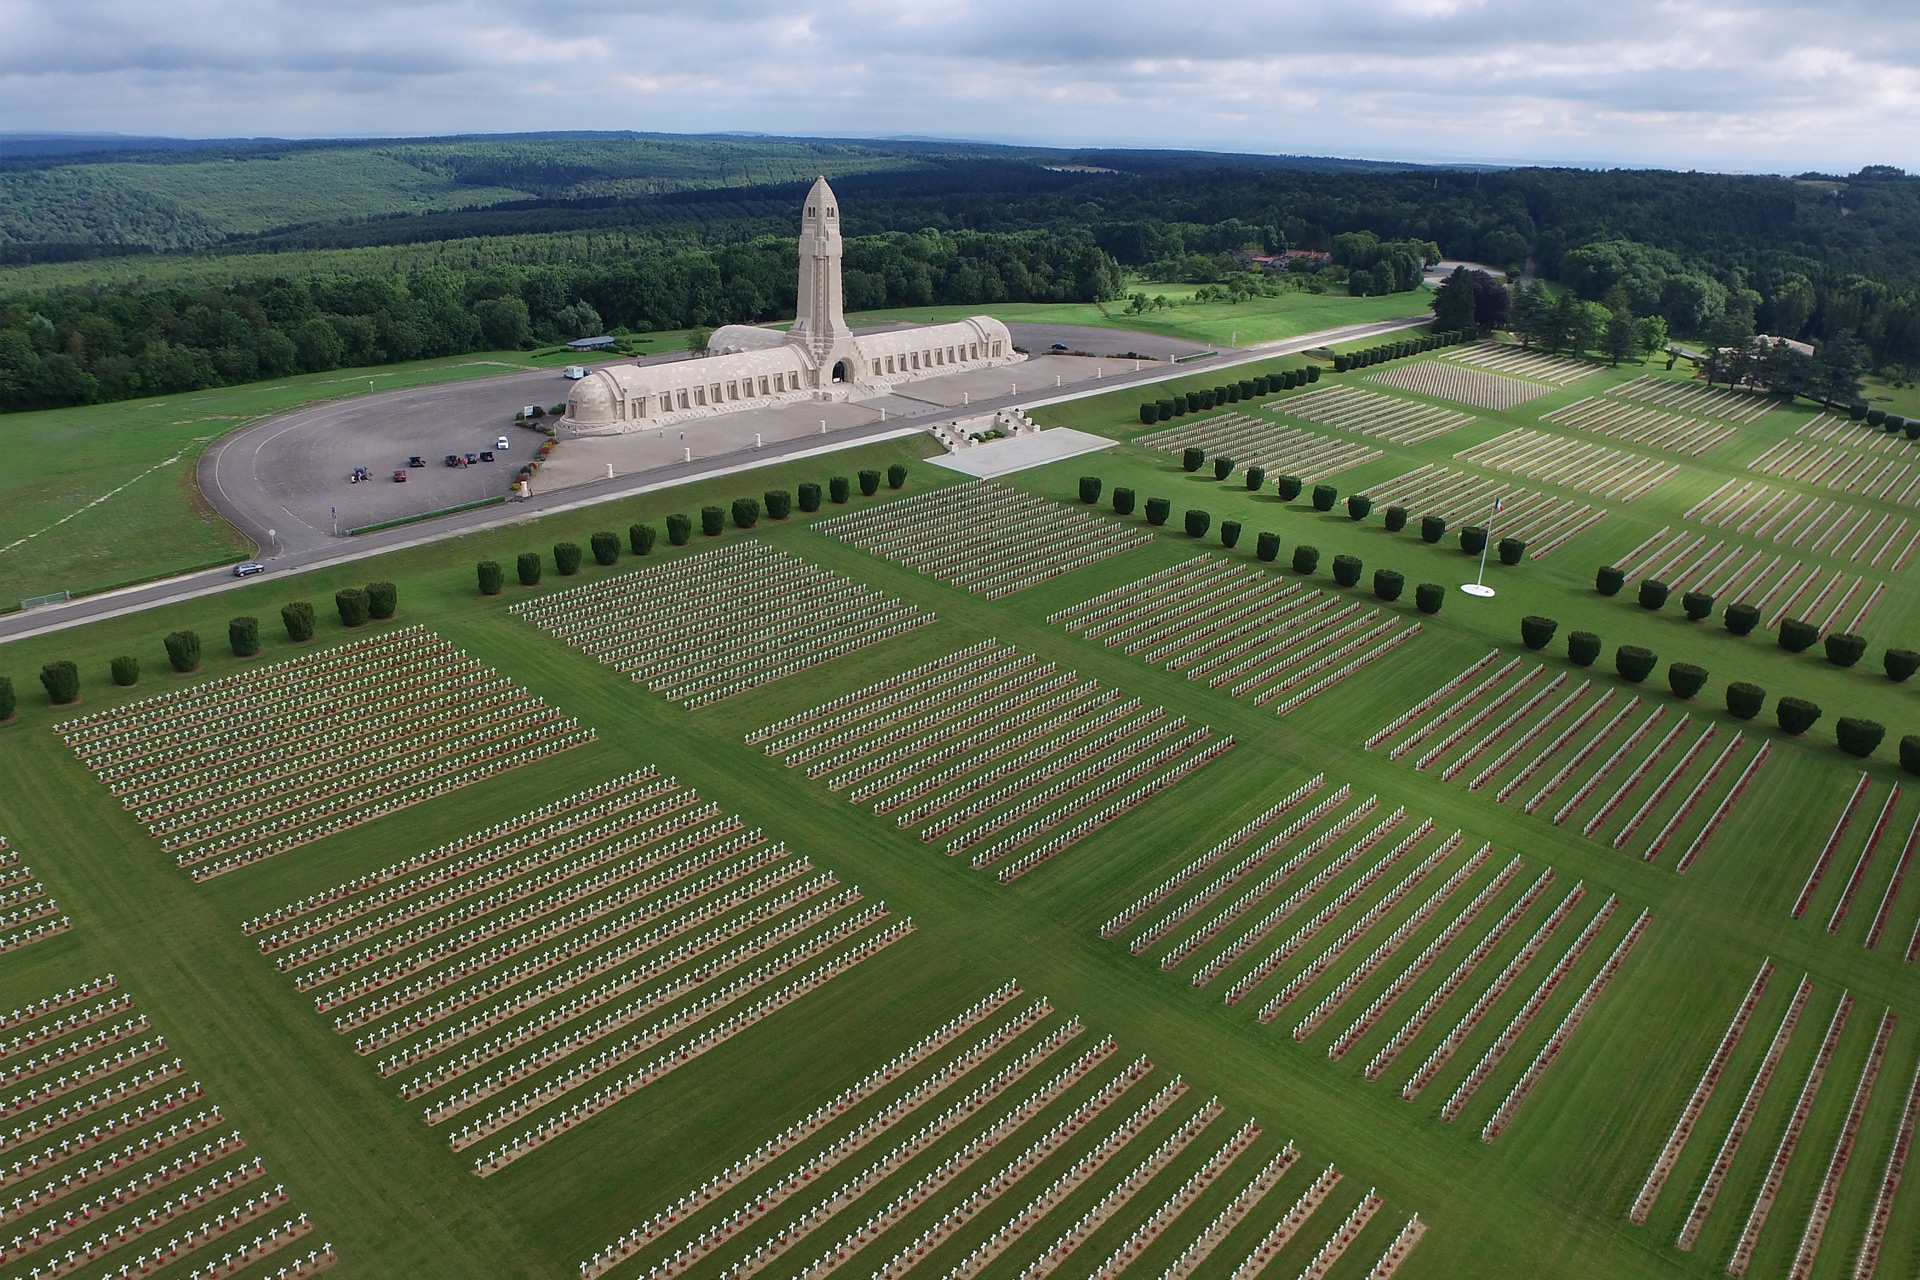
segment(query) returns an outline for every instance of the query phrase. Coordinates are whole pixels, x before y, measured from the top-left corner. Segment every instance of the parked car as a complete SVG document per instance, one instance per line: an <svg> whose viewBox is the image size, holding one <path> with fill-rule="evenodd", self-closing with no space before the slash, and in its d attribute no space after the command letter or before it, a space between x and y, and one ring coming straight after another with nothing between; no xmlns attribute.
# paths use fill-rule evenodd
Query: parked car
<svg viewBox="0 0 1920 1280"><path fill-rule="evenodd" d="M497 450L506 451L510 449L510 442L509 438L505 436L500 436L497 441L495 447Z"/></svg>
<svg viewBox="0 0 1920 1280"><path fill-rule="evenodd" d="M464 455L466 465L477 464L480 460L477 454L470 452Z"/></svg>
<svg viewBox="0 0 1920 1280"><path fill-rule="evenodd" d="M562 370L563 377L569 380L578 380L584 378L587 374L586 368L578 365L569 365Z"/></svg>
<svg viewBox="0 0 1920 1280"><path fill-rule="evenodd" d="M1050 350L1057 352L1065 352L1070 350L1067 344L1057 342L1052 344Z"/></svg>
<svg viewBox="0 0 1920 1280"><path fill-rule="evenodd" d="M263 563L252 561L246 561L233 566L232 571L233 576L240 578L257 575L265 572L265 567Z"/></svg>
<svg viewBox="0 0 1920 1280"><path fill-rule="evenodd" d="M445 465L449 467L458 467L464 465L463 460L459 454L450 453L445 456Z"/></svg>
<svg viewBox="0 0 1920 1280"><path fill-rule="evenodd" d="M406 482L408 478L408 472L404 469L397 469L392 473L392 477L395 482Z"/></svg>
<svg viewBox="0 0 1920 1280"><path fill-rule="evenodd" d="M482 450L479 455L480 462L491 462L495 461L495 456L492 450Z"/></svg>
<svg viewBox="0 0 1920 1280"><path fill-rule="evenodd" d="M409 457L408 464L409 467L423 467L425 464L423 457L419 455L413 455Z"/></svg>

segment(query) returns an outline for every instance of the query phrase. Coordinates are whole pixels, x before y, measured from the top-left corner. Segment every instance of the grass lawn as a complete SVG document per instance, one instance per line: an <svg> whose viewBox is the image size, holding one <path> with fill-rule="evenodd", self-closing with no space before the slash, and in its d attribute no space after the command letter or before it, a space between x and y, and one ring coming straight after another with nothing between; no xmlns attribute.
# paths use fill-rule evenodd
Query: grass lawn
<svg viewBox="0 0 1920 1280"><path fill-rule="evenodd" d="M1873 815L1857 818L1813 911L1797 922L1786 912L1862 766L1832 748L1832 719L1854 713L1886 721L1890 740L1867 766L1883 797L1898 736L1920 726L1912 691L1878 675L1879 647L1911 637L1914 591L1897 578L1873 618L1869 659L1850 671L1703 623L1593 593L1593 568L1645 539L1810 416L1777 410L1543 561L1487 569L1498 596L1476 602L1458 592L1395 657L1286 718L1047 624L1047 614L1186 559L1201 547L1175 530L1186 506L1247 524L1232 561L1252 565L1255 531L1322 548L1320 587L1336 552L1404 571L1409 592L1386 610L1413 617L1413 583L1467 581L1473 563L1456 548L1255 493L1135 445L1138 392L1047 409L1045 419L1112 436L1115 448L1019 474L1010 484L1071 505L1081 474L1172 500L1176 516L1152 543L993 603L809 532L810 517L765 524L753 535L939 614L937 624L689 713L506 613L527 591L478 596L472 565L606 529L901 459L912 468L904 498L959 478L920 460L923 440L895 441L540 520L0 647L22 708L0 731L0 827L60 899L74 932L0 957L0 1009L111 968L343 1255L342 1275L440 1277L573 1275L579 1262L1009 977L1156 1063L1155 1086L1179 1073L1193 1086L1178 1116L1217 1093L1229 1114L1068 1265L1090 1270L1248 1115L1302 1150L1301 1165L1195 1275L1223 1280L1319 1168L1335 1162L1347 1180L1267 1273L1295 1276L1367 1186L1388 1203L1332 1274L1356 1280L1413 1211L1431 1226L1401 1276L1716 1277L1726 1261L1842 987L1860 1001L1754 1262L1754 1276L1786 1273L1883 1007L1902 1016L1815 1274L1849 1273L1920 1048L1920 1016L1903 953L1919 901L1909 885L1889 941L1869 952L1858 940L1894 859L1885 847L1842 935L1823 928ZM236 929L240 920L650 762L912 918L918 930L896 948L492 1178L480 1181ZM1607 946L1643 907L1653 912L1647 935L1503 1138L1485 1145L1478 1126L1601 958L1590 956L1460 1124L1437 1118L1445 1087L1403 1103L1395 1083L1367 1084L1359 1070L1385 1028L1342 1063L1270 1025L1097 936L1100 923L1316 772L1478 841L1560 876L1551 894L1586 883L1584 919L1608 892L1623 900ZM260 615L270 663L296 655L276 623L290 589L315 602L371 578L399 583L401 621L426 625L599 731L598 741L195 887L59 742L33 673L54 657L80 662L85 712L244 668L219 640L230 613ZM1234 751L1008 888L740 741L756 728L991 635L1236 738ZM1688 714L1731 731L1721 689L1736 678L1821 702L1827 718L1802 742L1779 733L1768 714L1743 730L1774 742L1774 762L1688 876L1637 859L1358 746L1364 737L1494 645L1517 651L1518 618L1537 612L1562 623L1543 664L1613 688L1612 647L1635 642L1713 672ZM1647 1228L1627 1223L1627 1208L1759 964L1770 955L1780 970ZM1801 974L1816 992L1697 1251L1670 1244ZM1642 371L1623 367L1421 444L1334 478L1343 495L1451 454ZM1134 1266L1162 1270L1252 1174L1246 1158ZM957 1183L844 1268L870 1273L957 1200ZM983 1276L1011 1280L1092 1199L1086 1188ZM1880 1273L1909 1276L1920 1263L1920 1217L1902 1197ZM690 1269L710 1280L817 1197L792 1202ZM1446 1087L1472 1064L1545 969L1529 970L1463 1048ZM203 673L167 675L160 637L182 626L206 638ZM1056 1176L1051 1164L969 1228L962 1253ZM1568 667L1563 637L1581 626L1602 634L1610 654L1588 672ZM132 694L108 683L109 658L137 652L149 674ZM769 1274L794 1275L843 1233L815 1235ZM907 1187L899 1179L859 1206L847 1229ZM1039 1135L1033 1130L978 1168L970 1187ZM1917 812L1909 794L1887 840L1897 850ZM629 1280L666 1255L657 1249L611 1274ZM1513 937L1477 976L1476 990L1522 941ZM1356 1012L1400 965L1393 963L1354 998ZM324 607L320 643L347 635ZM1640 696L1671 703L1657 675ZM718 1224L708 1209L686 1231Z"/></svg>

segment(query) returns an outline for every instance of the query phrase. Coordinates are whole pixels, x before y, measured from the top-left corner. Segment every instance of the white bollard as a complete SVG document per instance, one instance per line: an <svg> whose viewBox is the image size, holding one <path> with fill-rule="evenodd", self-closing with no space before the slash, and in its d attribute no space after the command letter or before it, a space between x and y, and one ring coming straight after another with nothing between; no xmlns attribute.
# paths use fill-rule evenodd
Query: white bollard
<svg viewBox="0 0 1920 1280"><path fill-rule="evenodd" d="M690 447L684 450L685 457L684 461L691 462L691 450Z"/></svg>

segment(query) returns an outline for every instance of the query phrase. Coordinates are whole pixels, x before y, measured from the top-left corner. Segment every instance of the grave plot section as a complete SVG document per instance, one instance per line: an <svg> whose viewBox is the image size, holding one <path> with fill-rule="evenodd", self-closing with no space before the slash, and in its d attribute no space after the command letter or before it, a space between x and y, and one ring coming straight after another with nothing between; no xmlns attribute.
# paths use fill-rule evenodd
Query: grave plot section
<svg viewBox="0 0 1920 1280"><path fill-rule="evenodd" d="M1406 446L1420 443L1477 421L1473 416L1341 384L1268 403L1263 409Z"/></svg>
<svg viewBox="0 0 1920 1280"><path fill-rule="evenodd" d="M748 734L746 741L863 805L953 856L969 854L970 865L1010 884L1231 750L1235 740L1154 706L991 639Z"/></svg>
<svg viewBox="0 0 1920 1280"><path fill-rule="evenodd" d="M1454 457L1494 469L1585 491L1626 505L1679 472L1678 464L1667 463L1599 445L1573 441L1544 432L1517 429L1456 453Z"/></svg>
<svg viewBox="0 0 1920 1280"><path fill-rule="evenodd" d="M165 1267L194 1268L194 1274L311 1275L332 1265L337 1256L284 1184L226 1117L142 1006L110 973L44 996L0 1019L0 1071L5 1073L10 1134L0 1137L0 1189L11 1203L4 1212L12 1242L0 1245L0 1269L12 1280L89 1272L98 1277L151 1273Z"/></svg>
<svg viewBox="0 0 1920 1280"><path fill-rule="evenodd" d="M1348 1253L1380 1280L1395 1274L1427 1229L1418 1214L1402 1219L1372 1189L1356 1195L1337 1166L1320 1164L1252 1118L1236 1122L1222 1103L1068 1018L1009 983L935 1028L830 1100L665 1205L636 1204L635 1225L580 1262L581 1277L666 1280L694 1271L742 1280L765 1273L816 1279L839 1271L896 1280L907 1275L970 1280L986 1271L1035 1278L1068 1273L1112 1280L1150 1254L1165 1278L1184 1280L1203 1267L1251 1280L1265 1273L1322 1275Z"/></svg>
<svg viewBox="0 0 1920 1280"><path fill-rule="evenodd" d="M1778 489L1752 481L1728 481L1683 514L1686 518L1795 550L1896 572L1906 564L1920 538L1920 532L1907 517Z"/></svg>
<svg viewBox="0 0 1920 1280"><path fill-rule="evenodd" d="M1648 926L1647 912L1629 922L1617 897L1594 905L1582 883L1559 891L1551 868L1532 875L1521 858L1498 858L1490 844L1476 844L1383 802L1317 775L1134 902L1102 927L1102 937L1124 941L1129 951L1231 1005L1250 1005L1261 1023L1289 1026L1296 1042L1329 1034L1328 1057L1339 1063L1364 1045L1377 1046L1363 1073L1370 1082L1402 1077L1393 1064L1420 1048L1426 1057L1401 1087L1410 1102L1443 1079L1453 1082L1439 1117L1452 1124L1474 1110L1489 1144L1502 1136L1618 973ZM1408 995L1450 966L1451 973L1416 1010ZM1497 953L1509 958L1489 981L1489 962ZM1508 957L1509 945L1530 928L1532 936ZM1508 1015L1504 1031L1487 1040L1501 1014Z"/></svg>
<svg viewBox="0 0 1920 1280"><path fill-rule="evenodd" d="M894 637L936 620L936 615L753 539L720 549L511 606L511 612L688 709L706 705Z"/></svg>
<svg viewBox="0 0 1920 1280"><path fill-rule="evenodd" d="M1746 465L1750 470L1817 488L1836 489L1868 499L1903 506L1920 505L1920 467L1910 457L1858 451L1814 438L1781 440Z"/></svg>
<svg viewBox="0 0 1920 1280"><path fill-rule="evenodd" d="M1500 481L1429 464L1368 489L1375 510L1383 513L1389 506L1404 506L1416 523L1428 515L1441 517L1450 528L1492 522L1490 538L1513 536L1526 541L1528 557L1541 560L1597 523L1607 515L1606 509L1526 489ZM1493 511L1496 500L1503 505L1497 515Z"/></svg>
<svg viewBox="0 0 1920 1280"><path fill-rule="evenodd" d="M1599 372L1599 366L1586 362L1504 343L1482 342L1473 346L1445 354L1445 359L1499 374L1562 386Z"/></svg>
<svg viewBox="0 0 1920 1280"><path fill-rule="evenodd" d="M1310 432L1242 414L1226 414L1134 438L1134 443L1172 454L1182 453L1186 447L1200 447L1211 457L1229 456L1239 467L1259 466L1271 474L1296 474L1308 481L1320 480L1385 456L1379 451L1354 442L1330 439Z"/></svg>
<svg viewBox="0 0 1920 1280"><path fill-rule="evenodd" d="M1862 422L1856 422L1847 414L1824 412L1795 429L1794 437L1817 443L1840 445L1855 451L1883 456L1891 454L1910 456L1914 452L1915 444L1900 433L1885 433Z"/></svg>
<svg viewBox="0 0 1920 1280"><path fill-rule="evenodd" d="M1541 420L1651 448L1662 449L1695 457L1736 436L1736 428L1641 405L1625 404L1602 397L1589 397L1541 416Z"/></svg>
<svg viewBox="0 0 1920 1280"><path fill-rule="evenodd" d="M1420 634L1421 626L1365 602L1323 592L1252 567L1238 566L1205 554L1049 616L1049 622L1207 685L1285 716Z"/></svg>
<svg viewBox="0 0 1920 1280"><path fill-rule="evenodd" d="M1615 563L1631 582L1651 580L1666 585L1673 594L1699 593L1713 597L1709 612L1737 603L1754 605L1768 630L1790 616L1813 624L1821 636L1833 630L1856 633L1864 627L1887 590L1886 583L1785 553L1665 526ZM1621 600L1632 603L1637 592L1622 592Z"/></svg>
<svg viewBox="0 0 1920 1280"><path fill-rule="evenodd" d="M1910 789L1904 797L1900 784L1880 784L1863 771L1844 795L1825 798L1837 810L1829 831L1817 849L1804 852L1808 869L1801 888L1788 911L1791 919L1818 922L1829 936L1843 935L1870 951L1887 945L1911 964L1920 961L1920 908L1902 893L1920 846L1920 810ZM1803 802L1819 805L1823 798L1808 796Z"/></svg>
<svg viewBox="0 0 1920 1280"><path fill-rule="evenodd" d="M0 836L0 955L71 930L71 919L59 910L58 902L4 836Z"/></svg>
<svg viewBox="0 0 1920 1280"><path fill-rule="evenodd" d="M1772 753L1768 744L1677 707L1660 695L1628 693L1566 671L1554 674L1528 657L1505 658L1497 649L1459 673L1367 738L1363 748L1542 818L1650 862L1668 856L1675 872L1685 873L1704 852L1729 814L1747 794Z"/></svg>
<svg viewBox="0 0 1920 1280"><path fill-rule="evenodd" d="M1920 1075L1890 1061L1897 1018L1888 1008L1870 1025L1852 992L1819 990L1809 976L1790 989L1767 960L1753 979L1656 1156L1628 1217L1635 1225L1673 1232L1673 1246L1686 1252L1711 1250L1730 1276L1747 1274L1764 1239L1781 1251L1793 1241L1790 1276L1811 1276L1823 1248L1859 1277L1874 1276L1890 1228L1894 1227L1893 1204L1909 1158L1920 1092ZM1854 1172L1855 1195L1843 1203L1841 1194L1862 1142L1873 1148L1891 1147L1884 1169ZM1883 1075L1904 1083L1904 1106L1868 1111ZM1834 1069L1848 1043L1852 1062L1865 1040L1864 1059L1856 1075ZM1859 1184L1878 1175L1878 1189L1869 1202L1857 1194ZM1805 1142L1810 1126L1833 1144ZM1661 1195L1669 1186L1678 1193L1661 1208ZM1892 1128L1891 1141L1875 1130L1879 1123ZM1817 1033L1810 1061L1804 1048Z"/></svg>
<svg viewBox="0 0 1920 1280"><path fill-rule="evenodd" d="M1674 410L1681 413L1716 417L1744 425L1752 425L1769 413L1775 404L1771 398L1760 393L1731 390L1698 382L1669 379L1648 374L1608 389L1607 395Z"/></svg>
<svg viewBox="0 0 1920 1280"><path fill-rule="evenodd" d="M1424 361L1400 366L1371 376L1369 380L1427 396L1446 399L1493 411L1507 410L1551 392L1550 387L1473 368L1462 368L1457 364L1438 361Z"/></svg>
<svg viewBox="0 0 1920 1280"><path fill-rule="evenodd" d="M1000 599L1049 579L1152 542L1152 534L985 480L954 486L829 519L814 526L817 531L885 559L991 599Z"/></svg>
<svg viewBox="0 0 1920 1280"><path fill-rule="evenodd" d="M54 730L196 880L210 878L594 739L594 732L424 628L406 627L321 652L59 723Z"/></svg>
<svg viewBox="0 0 1920 1280"><path fill-rule="evenodd" d="M678 1070L699 1070L705 1054L872 959L913 932L912 922L651 766L289 904L241 925L263 954L390 1086L486 1178Z"/></svg>

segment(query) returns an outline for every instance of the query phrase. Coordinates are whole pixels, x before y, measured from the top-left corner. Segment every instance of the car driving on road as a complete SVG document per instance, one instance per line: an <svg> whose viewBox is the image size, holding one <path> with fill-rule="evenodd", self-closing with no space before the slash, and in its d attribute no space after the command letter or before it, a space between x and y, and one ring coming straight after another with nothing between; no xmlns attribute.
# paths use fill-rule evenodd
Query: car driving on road
<svg viewBox="0 0 1920 1280"><path fill-rule="evenodd" d="M500 436L497 441L495 447L498 450L505 451L510 449L510 441L508 437Z"/></svg>
<svg viewBox="0 0 1920 1280"><path fill-rule="evenodd" d="M264 573L265 569L264 564L254 561L246 561L233 566L232 571L233 576L242 578Z"/></svg>

